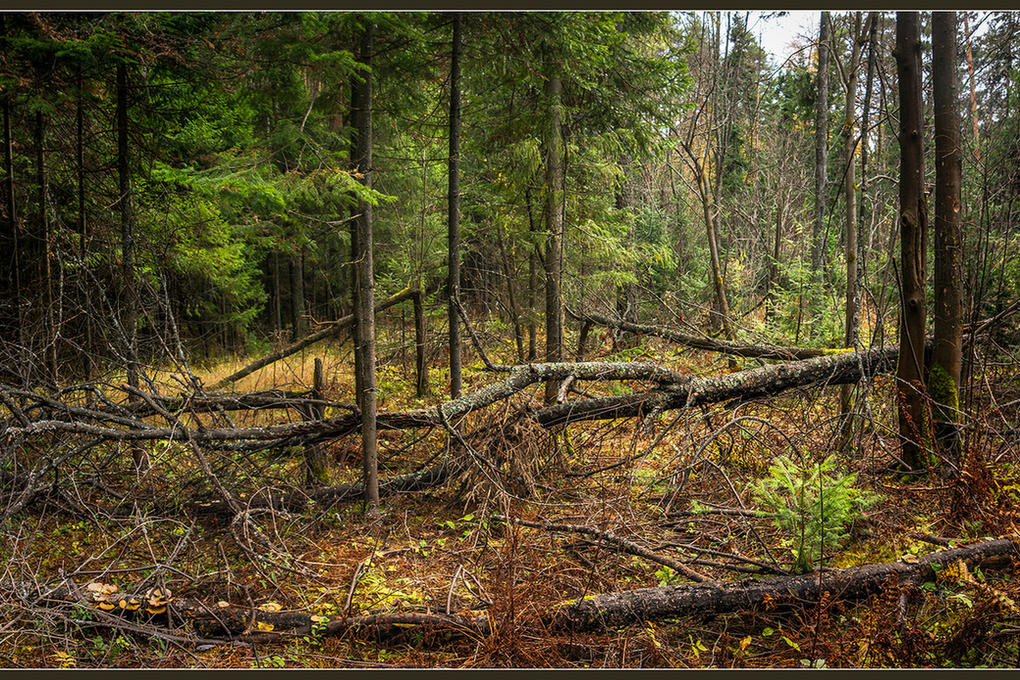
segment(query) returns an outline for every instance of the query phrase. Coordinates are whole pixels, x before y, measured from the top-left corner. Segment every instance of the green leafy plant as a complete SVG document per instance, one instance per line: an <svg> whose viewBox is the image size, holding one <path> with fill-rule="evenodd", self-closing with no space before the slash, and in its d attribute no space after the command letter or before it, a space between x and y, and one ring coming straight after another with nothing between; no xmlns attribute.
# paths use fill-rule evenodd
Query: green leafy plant
<svg viewBox="0 0 1020 680"><path fill-rule="evenodd" d="M770 512L777 527L790 535L783 543L794 555L793 569L801 573L810 571L821 561L823 549L836 547L846 536L846 527L860 514L878 500L878 495L853 487L857 474L839 475L834 455L819 463L798 464L786 456L779 456L769 468L769 475L753 485L752 489L757 502Z"/></svg>

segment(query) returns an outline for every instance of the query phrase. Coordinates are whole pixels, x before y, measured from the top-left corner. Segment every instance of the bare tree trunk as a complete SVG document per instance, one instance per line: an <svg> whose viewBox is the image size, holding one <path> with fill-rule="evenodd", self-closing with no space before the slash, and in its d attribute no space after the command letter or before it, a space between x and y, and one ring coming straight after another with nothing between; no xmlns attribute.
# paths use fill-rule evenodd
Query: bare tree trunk
<svg viewBox="0 0 1020 680"><path fill-rule="evenodd" d="M50 254L51 239L50 230L50 219L47 202L48 192L48 176L45 166L45 151L46 121L42 112L37 110L35 120L36 165L40 227L41 269L43 281L45 334L45 343L44 361L48 379L56 389L58 382L58 372L56 360L56 345L53 307L54 303Z"/></svg>
<svg viewBox="0 0 1020 680"><path fill-rule="evenodd" d="M81 63L77 68L76 128L76 157L77 183L79 250L79 257L83 263L87 263L88 251L88 235L85 194L84 143L84 83ZM87 314L84 320L86 333L85 367L89 378L93 377L95 370L93 330L93 317Z"/></svg>
<svg viewBox="0 0 1020 680"><path fill-rule="evenodd" d="M519 307L516 277L516 267L511 255L506 246L501 230L497 229L496 233L502 267L507 284L507 292L509 309L519 363L523 363L525 359L524 339L524 330L521 324L521 311Z"/></svg>
<svg viewBox="0 0 1020 680"><path fill-rule="evenodd" d="M413 309L415 329L415 357L416 379L416 394L419 398L427 396L429 392L429 385L428 368L425 355L426 335L425 317L423 308L424 294L420 288L413 297Z"/></svg>
<svg viewBox="0 0 1020 680"><path fill-rule="evenodd" d="M325 448L321 442L305 446L304 454L306 473L306 486L311 487L319 485L328 480L328 474ZM324 400L324 380L322 359L315 357L314 362L313 386L311 398L315 400ZM325 416L325 406L318 404L308 406L308 416L311 420L322 421Z"/></svg>
<svg viewBox="0 0 1020 680"><path fill-rule="evenodd" d="M303 255L304 247L290 259L289 271L290 275L291 309L293 336L295 341L307 334L307 322L305 314L305 306L303 266Z"/></svg>
<svg viewBox="0 0 1020 680"><path fill-rule="evenodd" d="M458 306L460 290L460 196L459 181L461 106L461 81L460 66L462 50L462 14L458 12L454 15L451 57L451 72L449 126L448 193L448 275L447 279L449 343L450 391L452 398L458 398L462 392L462 346Z"/></svg>
<svg viewBox="0 0 1020 680"><path fill-rule="evenodd" d="M958 394L960 382L962 346L962 319L961 288L962 266L961 198L962 157L960 119L957 103L956 41L957 35L957 17L955 12L932 12L934 122L935 126L936 169L934 237L934 315L935 319L933 360L929 380L929 388L935 404L934 413L936 441L941 450L956 458L960 455Z"/></svg>
<svg viewBox="0 0 1020 680"><path fill-rule="evenodd" d="M18 330L19 346L24 346L24 327L21 303L21 250L14 184L13 155L13 146L10 121L11 111L10 97L5 97L3 101L4 129L4 162L5 172L4 191L11 249L9 255L5 256L5 264L9 263L8 280L5 281L14 309L12 318Z"/></svg>
<svg viewBox="0 0 1020 680"><path fill-rule="evenodd" d="M976 160L980 161L981 157L979 138L979 129L977 111L977 102L974 72L974 63L970 35L968 14L965 10L963 14L966 51L966 60L969 79L970 101L970 116L973 129L975 153Z"/></svg>
<svg viewBox="0 0 1020 680"><path fill-rule="evenodd" d="M876 63L878 23L879 19L878 12L872 11L869 15L869 34L867 64L867 76L864 101L862 111L861 136L861 181L862 199L859 212L859 224L864 223L864 207L866 203L867 173L869 149L869 117ZM867 269L867 255L870 251L871 238L870 233L867 239L858 238L858 275L862 286Z"/></svg>
<svg viewBox="0 0 1020 680"><path fill-rule="evenodd" d="M626 282L617 287L616 309L618 318L624 321L631 322L637 322L637 289L635 284L631 282ZM622 162L623 168L623 175L618 190L616 206L618 210L623 211L633 207L634 202L633 198L634 192L629 174L630 158L624 158ZM614 351L634 347L637 343L637 337L627 332L614 335ZM628 229L627 234L627 247L632 248L636 247L634 227L631 217L627 216ZM631 271L632 275L637 271Z"/></svg>
<svg viewBox="0 0 1020 680"><path fill-rule="evenodd" d="M127 335L128 355L127 379L130 386L135 388L139 386L137 360L137 316L134 277L134 220L130 182L130 165L128 141L128 117L126 64L122 62L117 65L117 99L116 106L118 150L119 204L121 216L122 272L122 288L124 292L124 331Z"/></svg>
<svg viewBox="0 0 1020 680"><path fill-rule="evenodd" d="M815 158L815 196L812 251L812 268L816 280L821 281L823 271L825 250L824 235L824 222L827 199L827 176L826 172L827 154L828 100L828 75L830 28L830 12L821 12L818 47L818 67L817 80Z"/></svg>
<svg viewBox="0 0 1020 680"><path fill-rule="evenodd" d="M538 293L538 279L539 259L537 246L533 242L529 248L529 259L527 304L528 308L527 319L528 342L527 361L533 361L537 360L537 312L536 308ZM530 189L526 188L525 191L529 224L529 232L533 240L537 231L535 226L531 200Z"/></svg>
<svg viewBox="0 0 1020 680"><path fill-rule="evenodd" d="M858 340L858 238L856 168L855 162L856 142L854 120L855 116L861 41L861 37L862 12L855 12L852 40L851 56L846 75L846 110L843 131L845 149L844 153L845 239L846 282L845 295L845 324L844 347L856 347ZM843 417L840 438L841 448L849 441L853 422L849 415L851 408L851 386L843 385L840 392L840 412Z"/></svg>
<svg viewBox="0 0 1020 680"><path fill-rule="evenodd" d="M902 441L902 460L909 469L923 467L922 453L928 424L924 408L925 383L924 374L925 289L927 210L924 192L920 30L918 12L897 12L895 53L900 104L900 179L899 184L901 247L901 309L898 378L899 428Z"/></svg>
<svg viewBox="0 0 1020 680"><path fill-rule="evenodd" d="M282 294L281 288L279 254L275 250L270 257L273 292L273 325L275 333L279 338L282 331L281 298Z"/></svg>
<svg viewBox="0 0 1020 680"><path fill-rule="evenodd" d="M562 357L562 342L563 320L561 281L562 274L561 265L563 242L563 228L562 199L563 195L562 122L561 100L562 82L551 60L547 57L546 70L549 75L545 88L548 116L546 133L543 142L546 159L546 198L545 213L547 228L547 244L545 256L546 302L546 346L545 361L550 362L560 361ZM546 383L545 403L552 403L556 400L558 386L554 380Z"/></svg>
<svg viewBox="0 0 1020 680"><path fill-rule="evenodd" d="M377 423L375 355L375 328L373 308L374 286L372 216L372 204L362 199L358 205L359 216L355 222L357 238L357 251L354 260L355 284L354 291L355 321L355 370L358 377L357 384L365 484L364 495L368 511L373 518L379 515L378 460L377 451ZM364 185L370 188L372 183L372 74L368 71L359 87L357 118L357 152L355 157ZM375 27L370 22L365 28L362 40L360 61L371 68Z"/></svg>

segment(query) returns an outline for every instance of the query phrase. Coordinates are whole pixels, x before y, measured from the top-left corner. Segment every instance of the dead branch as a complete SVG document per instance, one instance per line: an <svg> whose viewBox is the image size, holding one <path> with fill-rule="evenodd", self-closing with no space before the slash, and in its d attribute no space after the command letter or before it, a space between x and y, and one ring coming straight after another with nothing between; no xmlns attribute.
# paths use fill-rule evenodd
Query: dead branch
<svg viewBox="0 0 1020 680"><path fill-rule="evenodd" d="M674 559L656 553L628 540L611 533L602 531L586 526L563 524L557 524L546 521L531 521L515 518L507 518L503 515L495 514L491 516L495 521L506 523L510 522L524 526L543 529L547 531L557 532L576 533L595 537L609 543L625 552L671 568L676 572L680 573L697 582L707 582L709 578Z"/></svg>
<svg viewBox="0 0 1020 680"><path fill-rule="evenodd" d="M218 389L235 382L260 369L298 352L303 349L322 340L333 337L343 329L353 324L354 318L352 314L340 319L323 329L309 335L249 364L217 382L212 388ZM405 300L410 299L420 292L416 289L406 288L376 305L374 310L376 314Z"/></svg>
<svg viewBox="0 0 1020 680"><path fill-rule="evenodd" d="M812 348L788 347L769 345L756 345L702 336L687 335L674 330L650 325L638 324L590 313L577 314L568 307L566 311L574 318L587 324L595 324L628 332L659 337L684 346L748 358L779 359L783 360L796 359L806 359L830 354L832 350Z"/></svg>

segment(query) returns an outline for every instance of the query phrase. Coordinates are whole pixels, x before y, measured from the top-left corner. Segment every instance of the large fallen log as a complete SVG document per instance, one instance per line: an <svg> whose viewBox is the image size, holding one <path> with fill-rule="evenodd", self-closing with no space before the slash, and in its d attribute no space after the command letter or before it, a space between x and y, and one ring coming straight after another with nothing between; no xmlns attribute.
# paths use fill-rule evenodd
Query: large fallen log
<svg viewBox="0 0 1020 680"><path fill-rule="evenodd" d="M656 364L644 362L568 362L533 364L514 367L505 379L432 408L397 412L379 412L377 421L379 429L405 429L442 425L519 393L531 385L548 380L562 380L573 375L578 381L625 380L656 382L660 387L630 395L590 398L552 405L531 413L530 417L546 427L584 421L645 416L652 413L736 399L744 400L774 395L800 386L849 384L889 369L896 359L898 347L891 346L885 349L848 352L794 362L770 365L731 374L693 378ZM304 446L352 434L357 431L359 423L356 413L328 419L246 428L127 427L123 429L63 420L42 420L6 429L6 437L20 438L47 433L77 433L114 441L162 440L167 441L193 441L199 445L213 448L228 443L247 442L250 448Z"/></svg>
<svg viewBox="0 0 1020 680"><path fill-rule="evenodd" d="M354 316L349 314L326 327L265 356L251 363L222 379L213 385L213 389L220 389L245 377L253 372L298 352L305 348L322 340L335 336L343 329L353 324ZM376 314L405 300L410 299L421 293L416 289L406 288L377 304L373 310Z"/></svg>
<svg viewBox="0 0 1020 680"><path fill-rule="evenodd" d="M647 381L663 384L679 384L689 381L690 377L656 364L643 362L594 362L576 363L563 362L515 366L505 379L432 408L397 412L379 412L377 419L379 429L405 429L438 425L486 407L520 392L533 384L551 379L563 379L573 374L580 380L624 380ZM108 440L125 441L157 440L174 441L192 441L205 446L213 446L223 442L249 441L261 447L308 445L354 433L360 425L357 413L327 419L248 428L206 428L190 430L182 426L166 427L131 427L121 429L82 422L51 419L34 421L19 427L9 427L4 434L10 437L22 437L53 432L87 434Z"/></svg>
<svg viewBox="0 0 1020 680"><path fill-rule="evenodd" d="M999 557L1004 564L1017 550L1017 544L1007 539L997 539L933 553L919 558L916 563L898 562L874 564L802 575L741 579L732 581L688 584L599 594L561 604L550 615L551 626L558 629L587 630L618 627L642 621L687 616L705 616L751 609L769 602L769 607L817 602L826 591L836 600L859 600L899 583L932 578L934 565L943 566L961 559L968 565L982 564Z"/></svg>
<svg viewBox="0 0 1020 680"><path fill-rule="evenodd" d="M700 377L661 388L628 395L591 398L552 405L536 411L532 416L539 424L548 427L582 421L644 416L653 413L738 399L746 400L775 395L794 388L821 385L851 384L891 369L898 355L898 346L891 346L884 349L847 352L793 362L769 365L734 373Z"/></svg>
<svg viewBox="0 0 1020 680"><path fill-rule="evenodd" d="M577 313L567 308L567 313L577 320L629 332L662 338L687 347L749 358L778 359L786 360L795 359L805 359L847 351L842 349L826 349L791 347L768 345L757 345L702 336L687 335L675 330L651 325L639 324L607 317L592 313Z"/></svg>

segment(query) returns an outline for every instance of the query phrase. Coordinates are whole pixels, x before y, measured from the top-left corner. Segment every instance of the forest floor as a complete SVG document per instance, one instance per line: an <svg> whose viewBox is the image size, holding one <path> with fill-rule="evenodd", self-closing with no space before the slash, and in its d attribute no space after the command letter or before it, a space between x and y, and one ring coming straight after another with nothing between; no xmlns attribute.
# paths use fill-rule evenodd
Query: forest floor
<svg viewBox="0 0 1020 680"><path fill-rule="evenodd" d="M822 546L825 569L904 560L984 537L1018 537L1015 523L1020 505L1020 444L1016 431L1001 433L1020 396L1020 366L988 359L975 376L961 474L912 477L895 471L895 411L891 378L877 378L856 398L861 414L848 447L837 450L839 388L809 388L743 404L722 404L664 414L652 428L634 418L578 424L550 432L525 424L494 442L485 426L509 410L541 403L541 384L458 424L474 447L491 454L502 474L494 477L479 466L441 487L383 498L381 519L370 523L359 503L343 502L302 512L253 515L271 547L259 560L237 546L223 517L191 502L205 484L183 444L149 445L153 468L139 478L124 445L98 445L89 464L70 478L89 513L70 512L58 502L32 503L11 520L0 549L4 580L48 583L70 574L128 588L156 571L176 596L276 610L332 615L402 611L487 611L494 628L487 637L408 628L385 634L358 632L338 637L279 635L277 639L231 644L195 643L186 627L161 640L128 628L103 626L85 606L55 613L19 606L0 606L0 665L15 667L831 667L1014 666L1020 663L1020 585L1013 580L1014 569L943 569L932 579L905 589L894 583L866 601L844 602L835 594L794 606L663 620L586 633L552 630L542 622L555 604L605 592L680 583L684 577L661 563L623 552L596 536L499 523L491 515L580 525L626 538L718 581L789 570L797 539L764 513L753 488L782 454L808 471L833 454L840 469L877 499L866 512L857 513L842 544ZM234 387L239 391L310 384L314 356L324 357L329 399L353 402L350 353L320 347L256 373ZM220 453L218 472L227 480L254 480L246 494L299 485L304 473L300 451L281 449L241 455ZM413 352L396 341L380 350L379 408L397 410L437 404L444 400L446 372L431 369L432 396L414 399ZM380 477L418 469L448 445L444 430L381 433ZM588 354L600 360L652 360L692 375L726 372L727 358L679 349L646 338L639 347L611 355L608 342ZM328 443L331 483L354 482L361 476L359 440L354 435ZM297 416L264 411L232 415L236 425L262 425ZM211 366L199 375L209 385L244 363L242 358ZM465 392L495 380L477 361L466 372ZM584 384L591 393L624 393L632 387L622 383ZM492 359L515 362L496 350Z"/></svg>

